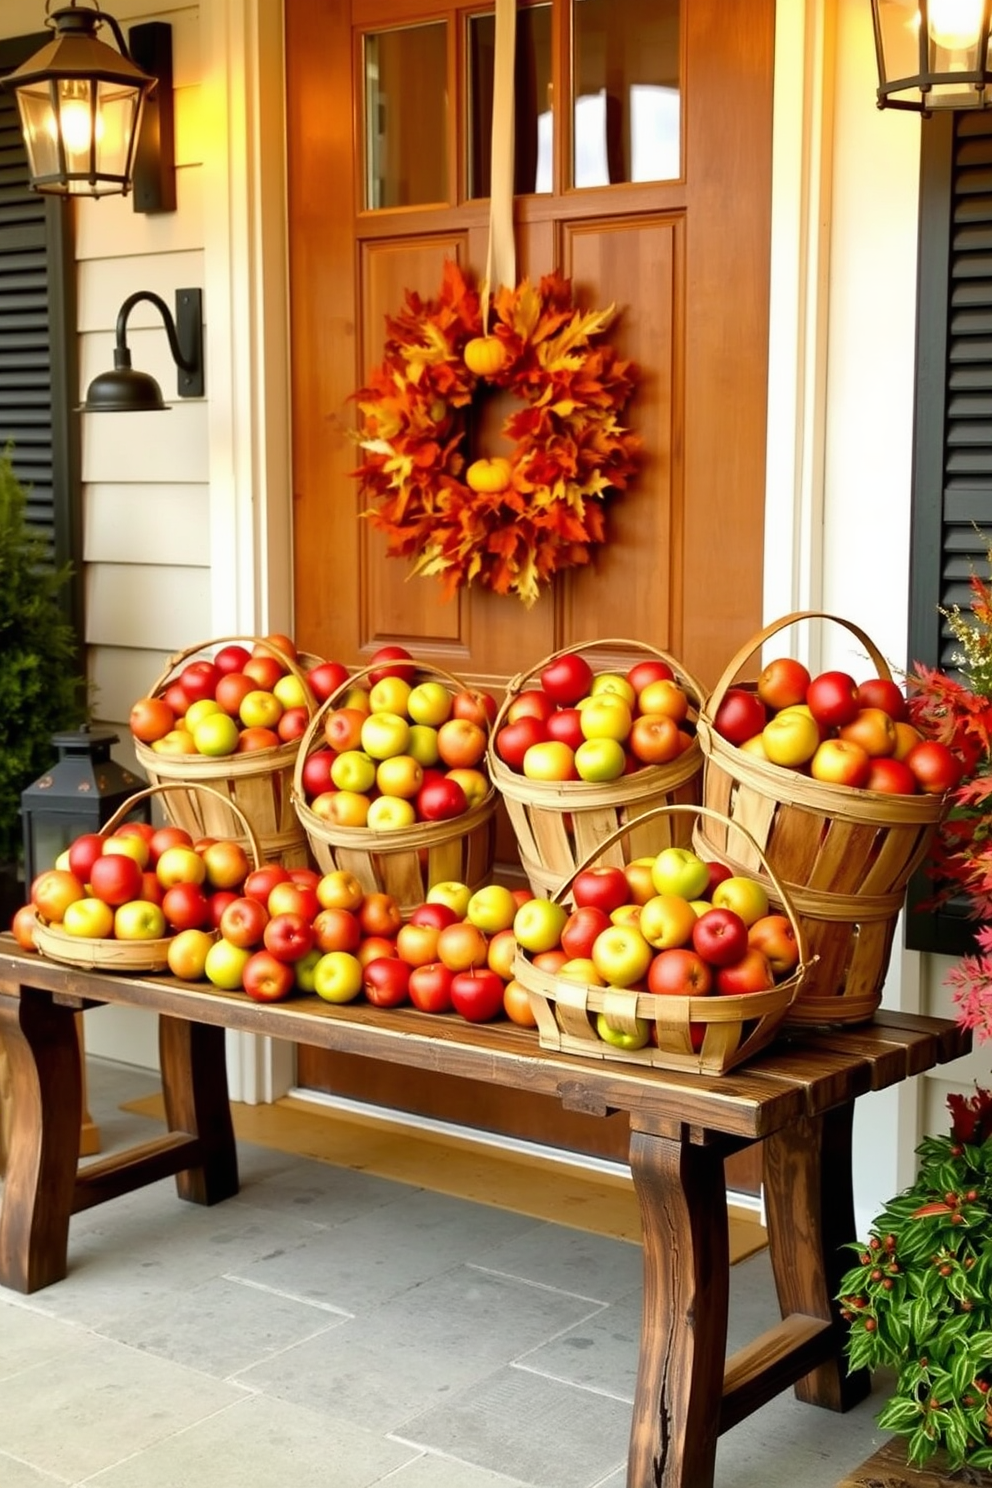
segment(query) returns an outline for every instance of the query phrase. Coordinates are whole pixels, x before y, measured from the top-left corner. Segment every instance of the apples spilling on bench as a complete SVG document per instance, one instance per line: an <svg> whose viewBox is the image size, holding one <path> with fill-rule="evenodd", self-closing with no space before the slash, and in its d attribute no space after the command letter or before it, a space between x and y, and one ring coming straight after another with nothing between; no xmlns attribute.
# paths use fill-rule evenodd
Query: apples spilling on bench
<svg viewBox="0 0 992 1488"><path fill-rule="evenodd" d="M813 677L802 663L791 657L777 657L763 668L754 687L730 687L719 702L713 720L714 731L728 742L762 761L804 773L821 782L890 794L942 794L959 783L964 765L945 743L925 737L910 720L906 697L896 681L878 675L860 683L842 670L824 671Z"/></svg>

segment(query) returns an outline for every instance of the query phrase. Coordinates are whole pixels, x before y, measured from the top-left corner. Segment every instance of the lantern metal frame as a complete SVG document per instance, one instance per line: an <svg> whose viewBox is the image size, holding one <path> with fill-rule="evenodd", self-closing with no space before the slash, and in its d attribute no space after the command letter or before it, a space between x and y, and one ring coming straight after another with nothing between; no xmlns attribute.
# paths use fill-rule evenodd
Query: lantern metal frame
<svg viewBox="0 0 992 1488"><path fill-rule="evenodd" d="M81 5L75 0L53 12L47 0L45 22L55 33L53 38L1 81L17 98L34 191L66 197L126 194L133 188L133 209L148 214L176 209L171 25L157 21L131 27L127 42L116 19L95 5ZM130 111L130 127L123 131L127 146L116 170L100 159L99 86L120 89L122 108ZM88 151L85 163L69 160L62 112L63 92L71 87L89 113ZM36 159L38 138L48 134L48 148L54 147L57 170ZM105 24L116 42L117 50L100 40L96 33ZM44 110L46 92L48 111L40 125L37 110Z"/></svg>
<svg viewBox="0 0 992 1488"><path fill-rule="evenodd" d="M976 0L976 39L974 48L969 50L976 65L965 65L966 50L960 49L961 65L938 68L933 65L933 57L942 52L945 62L955 56L954 49L935 43L932 25L934 0L917 0L916 13L917 20L916 71L890 77L887 72L894 33L886 23L885 16L892 20L894 8L889 0L871 0L873 27L878 74L877 107L916 112L924 117L949 110L984 109L992 106L992 69L989 56L990 30L992 26L992 0ZM913 23L907 6L907 21Z"/></svg>

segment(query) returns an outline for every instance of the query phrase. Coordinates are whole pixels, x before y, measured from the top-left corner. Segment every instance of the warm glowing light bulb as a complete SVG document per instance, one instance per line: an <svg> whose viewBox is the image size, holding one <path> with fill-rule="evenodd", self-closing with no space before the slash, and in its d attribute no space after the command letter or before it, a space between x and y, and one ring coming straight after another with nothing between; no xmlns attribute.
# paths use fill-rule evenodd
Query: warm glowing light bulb
<svg viewBox="0 0 992 1488"><path fill-rule="evenodd" d="M928 27L930 39L936 46L948 51L959 51L973 49L977 42L983 14L982 0L931 0L928 12Z"/></svg>
<svg viewBox="0 0 992 1488"><path fill-rule="evenodd" d="M91 116L88 90L84 87L80 91L77 84L67 83L62 86L58 120L52 115L49 127L54 140L60 127L65 151L72 156L88 156L91 143ZM103 132L101 115L98 110L96 121L96 136L99 143Z"/></svg>

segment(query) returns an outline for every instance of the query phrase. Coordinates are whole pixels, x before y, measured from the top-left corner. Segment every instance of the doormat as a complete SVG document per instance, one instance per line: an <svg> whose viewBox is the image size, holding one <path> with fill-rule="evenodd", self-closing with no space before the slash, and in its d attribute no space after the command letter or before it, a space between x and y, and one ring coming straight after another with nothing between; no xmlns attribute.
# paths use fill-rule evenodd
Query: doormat
<svg viewBox="0 0 992 1488"><path fill-rule="evenodd" d="M289 1095L270 1105L231 1104L234 1131L239 1140L462 1198L637 1244L641 1238L639 1207L630 1177L589 1171L539 1156L505 1153L467 1138L421 1133L387 1119L342 1114ZM729 1236L731 1263L735 1263L763 1248L767 1238L757 1213L731 1205ZM165 1121L161 1093L123 1104L124 1111Z"/></svg>

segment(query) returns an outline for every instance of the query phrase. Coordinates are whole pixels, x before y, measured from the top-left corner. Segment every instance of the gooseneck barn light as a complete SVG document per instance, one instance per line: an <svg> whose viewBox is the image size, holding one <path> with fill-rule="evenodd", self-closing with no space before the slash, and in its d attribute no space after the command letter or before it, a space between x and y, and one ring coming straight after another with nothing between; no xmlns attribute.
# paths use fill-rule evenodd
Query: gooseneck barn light
<svg viewBox="0 0 992 1488"><path fill-rule="evenodd" d="M167 211L175 208L172 94L171 26L155 22L130 29L130 49L114 16L75 0L50 13L51 0L46 0L46 24L55 32L52 40L2 80L16 95L28 158L31 186L39 192L67 197L125 194L134 187L135 211ZM96 35L106 25L116 44L116 50Z"/></svg>
<svg viewBox="0 0 992 1488"><path fill-rule="evenodd" d="M878 106L917 111L925 116L939 109L983 109L992 105L992 75L989 52L992 0L871 0L879 81L877 93Z"/></svg>
<svg viewBox="0 0 992 1488"><path fill-rule="evenodd" d="M114 368L97 376L90 384L81 412L103 412L166 411L166 406L159 383L151 375L132 368L131 352L127 345L127 320L135 305L143 301L153 304L162 316L172 356L178 370L177 395L182 398L202 397L204 390L202 311L202 292L198 289L181 289L176 292L176 314L175 319L163 299L151 291L136 291L125 300L117 316Z"/></svg>

